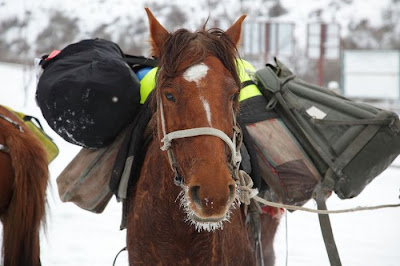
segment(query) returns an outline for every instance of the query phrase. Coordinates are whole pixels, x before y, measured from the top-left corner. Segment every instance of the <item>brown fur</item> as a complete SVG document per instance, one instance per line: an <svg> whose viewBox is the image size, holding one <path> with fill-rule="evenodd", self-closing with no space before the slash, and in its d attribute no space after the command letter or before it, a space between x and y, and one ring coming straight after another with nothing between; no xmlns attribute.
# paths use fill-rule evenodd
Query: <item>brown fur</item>
<svg viewBox="0 0 400 266"><path fill-rule="evenodd" d="M243 16L226 33L216 29L209 31L202 30L194 33L181 29L172 34L167 34L165 29L156 20L148 9L153 49L159 59L159 67L156 90L153 97L158 119L158 125L145 157L139 180L130 196L130 207L127 226L127 244L130 265L142 264L155 265L255 265L254 243L245 223L245 216L242 208L233 209L229 222L225 222L223 229L197 232L194 226L185 221L187 216L179 205L179 195L182 189L174 184L174 174L169 165L167 153L160 150L162 134L160 122L160 99L162 99L167 132L184 129L210 126L204 112L202 97L207 99L212 115L212 125L232 138L233 119L232 110L238 111L238 103L239 81L234 60L237 56L236 46L240 33ZM199 136L174 140L172 146L179 168L189 192L189 205L199 217L206 219L220 217L225 214L232 204L228 187L234 183L228 164L230 152L222 140L211 136ZM191 66L201 62L208 66L207 78L202 79L198 89L194 82L189 82L182 77L183 72ZM263 232L266 236L264 253L273 261L272 241L278 222L275 218L267 217L263 219ZM193 201L190 193L195 186L200 187L199 196L203 204L200 209ZM165 94L173 94L175 101L169 101ZM214 203L213 207L205 206L204 200Z"/></svg>
<svg viewBox="0 0 400 266"><path fill-rule="evenodd" d="M39 141L13 113L0 106L0 113L19 123L24 129L23 133L8 122L0 118L0 143L9 147L9 154L0 151L0 217L3 224L3 266L35 266L40 265L39 232L40 226L45 217L46 199L45 195L48 181L48 161L46 152Z"/></svg>

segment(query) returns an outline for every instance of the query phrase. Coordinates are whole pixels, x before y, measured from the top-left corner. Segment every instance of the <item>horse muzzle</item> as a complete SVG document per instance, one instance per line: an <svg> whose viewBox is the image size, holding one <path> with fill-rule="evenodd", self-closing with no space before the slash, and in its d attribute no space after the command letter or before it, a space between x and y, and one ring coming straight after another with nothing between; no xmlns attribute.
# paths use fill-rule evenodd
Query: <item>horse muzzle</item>
<svg viewBox="0 0 400 266"><path fill-rule="evenodd" d="M221 183L215 182L205 183L201 185L199 184L189 186L188 192L188 196L189 204L191 210L192 218L193 219L198 222L219 222L227 218L227 215L235 201L236 197L236 185L233 179L230 176L228 182L219 182Z"/></svg>

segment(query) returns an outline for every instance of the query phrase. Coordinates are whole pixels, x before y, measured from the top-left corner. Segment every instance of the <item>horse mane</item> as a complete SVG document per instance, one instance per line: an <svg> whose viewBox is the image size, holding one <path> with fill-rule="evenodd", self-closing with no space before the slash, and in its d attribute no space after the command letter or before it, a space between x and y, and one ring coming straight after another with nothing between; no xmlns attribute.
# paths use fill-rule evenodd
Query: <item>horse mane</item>
<svg viewBox="0 0 400 266"><path fill-rule="evenodd" d="M159 60L159 70L157 74L157 80L156 89L163 87L169 80L180 75L188 68L203 61L208 56L213 56L219 59L224 66L231 74L236 84L240 89L240 80L237 71L236 60L239 56L235 43L231 39L224 31L218 28L205 29L206 24L204 24L201 30L195 32L191 32L185 29L180 29L171 34L164 44ZM237 109L238 105L234 107Z"/></svg>
<svg viewBox="0 0 400 266"><path fill-rule="evenodd" d="M46 190L48 183L48 161L47 154L43 146L39 140L25 125L19 118L5 108L0 106L0 113L15 121L23 128L24 132L21 132L7 121L0 119L0 123L1 133L9 150L9 154L14 174L12 198L7 210L1 218L3 225L3 242L2 246L4 265L40 265L40 252L39 245L40 237L39 232L41 225L45 230L46 218Z"/></svg>

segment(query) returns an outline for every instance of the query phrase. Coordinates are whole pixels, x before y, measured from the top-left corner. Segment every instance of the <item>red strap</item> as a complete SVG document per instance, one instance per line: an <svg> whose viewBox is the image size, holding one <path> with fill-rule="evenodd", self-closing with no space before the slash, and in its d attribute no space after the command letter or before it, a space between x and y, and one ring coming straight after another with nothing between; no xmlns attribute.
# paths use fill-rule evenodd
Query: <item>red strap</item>
<svg viewBox="0 0 400 266"><path fill-rule="evenodd" d="M53 50L46 59L46 61L48 61L57 56L61 51L59 50Z"/></svg>
<svg viewBox="0 0 400 266"><path fill-rule="evenodd" d="M283 214L284 210L285 209L279 208L277 208L269 206L265 206L261 207L261 209L264 214L267 214L271 216L272 217L276 217L274 216L279 215Z"/></svg>

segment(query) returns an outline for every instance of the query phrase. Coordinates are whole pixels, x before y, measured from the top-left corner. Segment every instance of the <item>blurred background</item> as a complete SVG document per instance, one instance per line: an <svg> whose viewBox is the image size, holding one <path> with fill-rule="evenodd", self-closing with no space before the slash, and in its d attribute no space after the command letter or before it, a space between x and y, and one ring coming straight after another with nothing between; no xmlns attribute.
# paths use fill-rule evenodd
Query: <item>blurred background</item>
<svg viewBox="0 0 400 266"><path fill-rule="evenodd" d="M113 198L103 214L92 214L79 208L71 203L60 203L55 179L81 148L65 141L49 128L35 102L36 80L34 59L83 39L99 37L116 42L126 54L149 56L148 25L144 7L149 7L162 24L170 31L183 27L194 30L201 27L208 18L208 26L226 29L243 13L247 14L243 30L240 55L255 65L257 69L277 58L293 70L296 75L308 82L326 87L357 101L361 101L399 113L400 77L400 0L181 0L155 1L133 0L71 0L67 1L49 0L0 0L0 103L39 118L49 135L53 138L60 148L60 155L50 166L52 190L49 190L49 216L47 233L42 235L42 265L111 265L115 255L125 244L125 231L119 231L121 207ZM338 248L344 265L399 265L400 231L398 227L400 216L400 210L384 210L380 211L338 215L331 217ZM312 214L293 212L284 216L276 239L277 265L329 265L316 216ZM327 203L333 209L398 202L400 183L400 162L397 158L394 164L371 183L357 198L343 201L333 195ZM127 265L127 255L123 252L115 265ZM309 202L306 207L315 208L315 203Z"/></svg>
<svg viewBox="0 0 400 266"><path fill-rule="evenodd" d="M182 26L195 29L202 25L209 18L208 25L225 29L243 13L247 14L240 51L242 56L259 67L277 57L291 68L300 77L306 81L332 88L350 97L380 104L383 100L388 108L395 108L399 98L399 89L400 7L399 0L254 0L202 0L190 1L174 0L164 1L96 0L68 1L46 0L37 1L21 0L0 0L0 61L31 65L33 58L49 53L55 49L61 49L69 44L87 38L99 37L117 42L125 53L136 55L148 55L148 43L147 20L143 7L149 7L168 30L172 31ZM381 86L381 81L385 82L386 86Z"/></svg>

